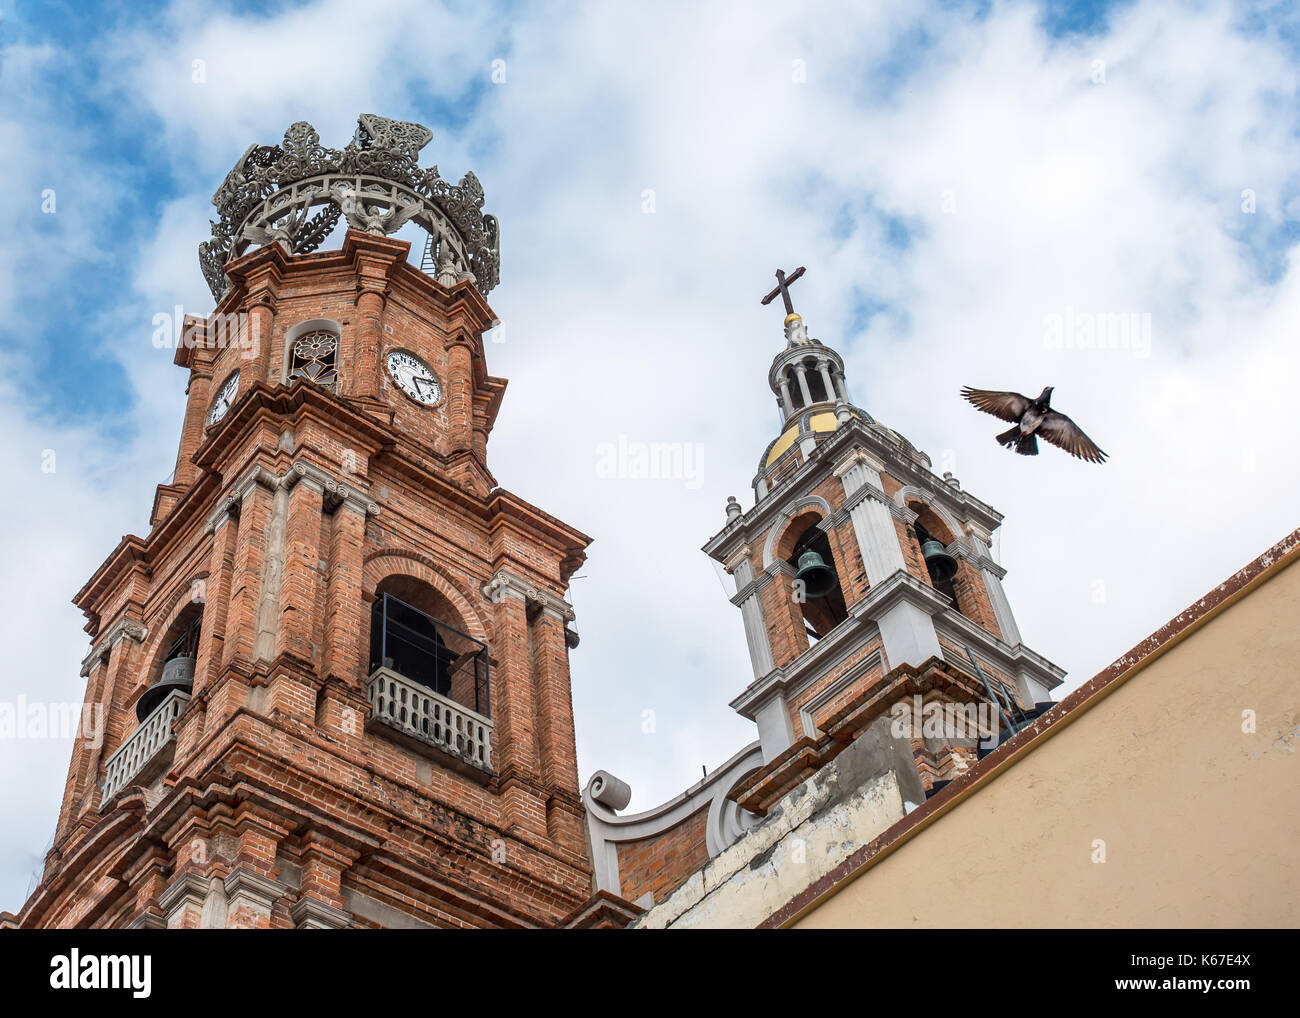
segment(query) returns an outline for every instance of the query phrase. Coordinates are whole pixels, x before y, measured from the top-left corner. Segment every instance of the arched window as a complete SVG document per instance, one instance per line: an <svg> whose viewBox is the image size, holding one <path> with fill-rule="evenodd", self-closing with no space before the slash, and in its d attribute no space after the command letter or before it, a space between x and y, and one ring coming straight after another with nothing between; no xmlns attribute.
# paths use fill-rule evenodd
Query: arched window
<svg viewBox="0 0 1300 1018"><path fill-rule="evenodd" d="M136 704L137 719L143 722L174 691L188 692L192 689L202 627L203 605L199 602L191 602L175 619L161 643L161 650L150 672L150 683Z"/></svg>
<svg viewBox="0 0 1300 1018"><path fill-rule="evenodd" d="M413 577L397 575L385 578L378 586L372 610L370 644L370 672L385 668L485 717L490 717L487 646L462 632L463 622L450 602L431 586Z"/></svg>
<svg viewBox="0 0 1300 1018"><path fill-rule="evenodd" d="M319 329L307 332L293 340L291 345L287 381L291 383L301 377L332 391L337 387L338 336L331 331Z"/></svg>
<svg viewBox="0 0 1300 1018"><path fill-rule="evenodd" d="M920 501L910 501L907 506L917 513L913 528L918 546L921 550L931 585L950 599L953 608L966 617L972 616L957 583L957 562L946 552L946 548L956 537L931 508ZM937 554L928 559L924 558L927 542L936 542L941 549L930 548Z"/></svg>

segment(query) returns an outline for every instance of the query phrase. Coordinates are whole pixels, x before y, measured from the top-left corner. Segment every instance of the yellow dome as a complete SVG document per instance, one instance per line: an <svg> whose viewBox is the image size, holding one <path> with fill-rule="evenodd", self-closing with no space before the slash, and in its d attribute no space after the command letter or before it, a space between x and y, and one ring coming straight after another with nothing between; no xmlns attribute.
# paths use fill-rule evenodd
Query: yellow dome
<svg viewBox="0 0 1300 1018"><path fill-rule="evenodd" d="M771 465L793 446L800 433L800 426L797 419L772 445L765 462L765 466ZM813 414L808 419L806 433L827 433L837 430L838 422L835 413L827 411Z"/></svg>

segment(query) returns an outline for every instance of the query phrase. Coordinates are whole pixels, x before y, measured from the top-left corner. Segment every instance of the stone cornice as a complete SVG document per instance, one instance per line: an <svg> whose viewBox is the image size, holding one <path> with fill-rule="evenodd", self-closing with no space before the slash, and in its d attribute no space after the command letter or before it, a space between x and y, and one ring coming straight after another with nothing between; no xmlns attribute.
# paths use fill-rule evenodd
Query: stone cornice
<svg viewBox="0 0 1300 1018"><path fill-rule="evenodd" d="M950 607L949 598L904 570L899 569L881 583L870 587L865 595L849 608L849 613L855 617L870 619L874 621L901 602L911 603L932 617Z"/></svg>
<svg viewBox="0 0 1300 1018"><path fill-rule="evenodd" d="M491 603L499 603L504 597L511 597L523 601L528 608L546 613L566 624L577 618L572 606L561 597L504 568L498 570L482 588L482 593Z"/></svg>
<svg viewBox="0 0 1300 1018"><path fill-rule="evenodd" d="M837 661L870 641L878 631L875 625L864 619L851 616L784 667L776 668L750 683L742 693L728 704L743 716L752 720L760 707L776 693L793 691L816 677L831 661Z"/></svg>
<svg viewBox="0 0 1300 1018"><path fill-rule="evenodd" d="M723 563L723 567L728 574L733 574L740 564L752 554L752 549L747 543L733 550Z"/></svg>
<svg viewBox="0 0 1300 1018"><path fill-rule="evenodd" d="M1022 644L1010 645L955 611L950 611L936 619L936 629L957 643L970 644L973 649L980 651L995 664L1011 675L1024 672L1035 678L1050 689L1062 684L1066 671ZM957 668L968 668L968 661L953 662Z"/></svg>
<svg viewBox="0 0 1300 1018"><path fill-rule="evenodd" d="M351 916L345 911L310 896L303 896L289 910L296 927L302 929L343 929L351 926Z"/></svg>
<svg viewBox="0 0 1300 1018"><path fill-rule="evenodd" d="M792 491L813 489L826 476L841 477L856 465L862 463L923 489L963 522L974 515L974 521L983 531L991 533L1001 522L1002 516L986 504L945 482L931 471L917 463L905 449L886 437L879 425L854 417L818 443L812 452L794 472L746 512L731 520L703 546L702 550L717 560L729 558L736 542L753 540L790 499ZM899 506L879 488L866 482L848 495L837 509L849 511L864 498L873 498L887 506L896 519L911 524L917 515L905 506ZM844 521L838 516L834 526Z"/></svg>

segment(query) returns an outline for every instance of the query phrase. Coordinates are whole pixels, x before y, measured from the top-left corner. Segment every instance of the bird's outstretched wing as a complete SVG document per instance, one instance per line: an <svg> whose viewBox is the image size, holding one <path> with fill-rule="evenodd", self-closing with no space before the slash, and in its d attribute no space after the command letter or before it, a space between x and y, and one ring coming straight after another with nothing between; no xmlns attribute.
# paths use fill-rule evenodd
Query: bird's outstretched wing
<svg viewBox="0 0 1300 1018"><path fill-rule="evenodd" d="M1096 463L1103 463L1107 456L1069 417L1054 410L1048 410L1035 433L1052 444L1083 460Z"/></svg>
<svg viewBox="0 0 1300 1018"><path fill-rule="evenodd" d="M965 387L960 394L979 409L1006 421L1018 423L1033 401L1019 393L977 389Z"/></svg>

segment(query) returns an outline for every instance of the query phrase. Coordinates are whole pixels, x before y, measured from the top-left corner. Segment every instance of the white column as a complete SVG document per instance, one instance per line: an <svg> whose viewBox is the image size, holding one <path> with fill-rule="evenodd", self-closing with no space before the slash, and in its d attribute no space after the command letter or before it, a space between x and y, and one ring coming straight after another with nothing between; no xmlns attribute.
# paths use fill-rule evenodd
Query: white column
<svg viewBox="0 0 1300 1018"><path fill-rule="evenodd" d="M869 585L877 585L895 572L906 568L891 510L874 492L881 492L880 464L873 461L860 450L855 450L834 471L841 479L847 499L851 499L865 485L870 485L875 491L862 494L850 511L850 517L859 546Z"/></svg>
<svg viewBox="0 0 1300 1018"><path fill-rule="evenodd" d="M783 415L788 416L793 412L793 403L790 392L788 381L783 372L780 377L779 385L781 393Z"/></svg>
<svg viewBox="0 0 1300 1018"><path fill-rule="evenodd" d="M837 399L837 395L834 388L829 368L828 362L824 359L818 362L818 366L824 385L826 397L827 401L833 401Z"/></svg>
<svg viewBox="0 0 1300 1018"><path fill-rule="evenodd" d="M778 692L755 712L755 721L758 727L760 743L764 762L769 762L792 745L794 740L794 732L787 701L784 696Z"/></svg>
<svg viewBox="0 0 1300 1018"><path fill-rule="evenodd" d="M804 407L808 406L813 402L811 396L806 377L806 369L801 361L796 367L797 380L804 400Z"/></svg>
<svg viewBox="0 0 1300 1018"><path fill-rule="evenodd" d="M749 559L750 549L747 545L737 552L727 567L733 576L738 594L745 588L750 588L750 593L739 603L748 647L755 678L761 677L772 671L774 664L770 643L757 588L751 586L753 579L753 569Z"/></svg>

